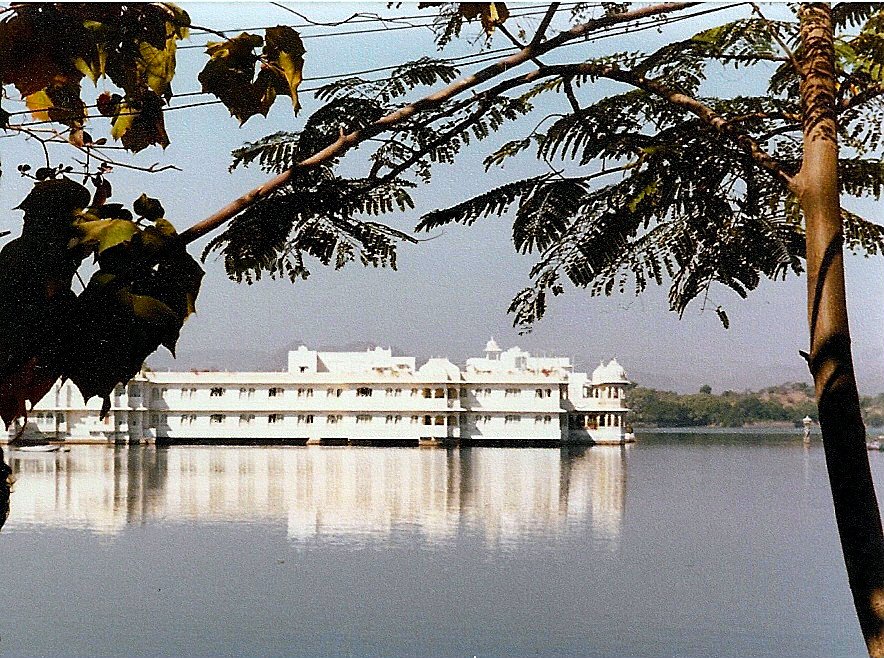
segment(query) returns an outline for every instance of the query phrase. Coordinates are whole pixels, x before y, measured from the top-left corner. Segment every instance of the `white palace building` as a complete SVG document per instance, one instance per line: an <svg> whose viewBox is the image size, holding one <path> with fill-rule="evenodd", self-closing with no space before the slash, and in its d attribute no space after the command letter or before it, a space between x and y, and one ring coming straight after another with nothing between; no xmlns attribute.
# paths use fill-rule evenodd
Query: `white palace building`
<svg viewBox="0 0 884 658"><path fill-rule="evenodd" d="M30 413L21 438L29 440L124 443L208 443L335 444L364 442L435 445L476 442L621 444L633 439L625 427L624 390L630 382L616 359L598 366L591 375L574 371L569 358L533 356L515 346L503 352L492 338L486 345L484 357L468 359L463 370L446 358L432 358L418 368L414 357L394 356L389 349L378 348L362 352L318 352L302 346L288 354L288 370L275 372L239 372L205 371L175 372L144 371L113 393L111 412L100 420L101 399L85 402L72 382L57 383ZM0 436L8 441L22 429L18 424Z"/></svg>

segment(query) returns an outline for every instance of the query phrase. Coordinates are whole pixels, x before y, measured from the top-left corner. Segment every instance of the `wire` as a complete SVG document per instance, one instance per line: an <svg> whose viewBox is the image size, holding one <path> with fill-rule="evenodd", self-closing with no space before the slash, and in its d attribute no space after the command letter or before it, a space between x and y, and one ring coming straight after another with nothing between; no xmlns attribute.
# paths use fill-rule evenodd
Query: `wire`
<svg viewBox="0 0 884 658"><path fill-rule="evenodd" d="M711 8L687 14L658 18L648 19L582 39L563 44L562 48L566 48L651 29L705 15L734 8L751 3L747 2L738 2L726 5L717 5ZM516 46L510 46L474 54L448 58L439 58L439 61L459 62L461 66L471 66L497 59L497 55L518 50ZM393 70L403 65L399 64L327 76L305 77L303 81L314 81L342 79L365 74ZM163 112L217 104L223 102L217 99L160 108ZM27 127L55 123L53 120L38 120L13 125L13 127ZM209 95L209 92L194 91L171 95L175 98L179 98ZM55 108L44 108L40 109L16 111L8 114L12 116L47 111ZM300 88L298 94L314 93L324 87ZM139 115L140 111L122 113L118 116ZM368 83L382 81L380 79L364 81ZM84 106L88 108L96 108L96 104Z"/></svg>
<svg viewBox="0 0 884 658"><path fill-rule="evenodd" d="M274 5L299 16L308 22L301 24L291 24L287 26L296 29L309 29L317 26L332 27L348 24L399 22L405 20L431 20L427 25L432 25L436 17L426 14L392 17L373 16L364 14L355 14L349 18L342 21L326 23L311 21L299 13L279 3L273 3ZM515 12L521 12L531 10L547 10L550 4L537 4L535 5L518 5L509 16L522 16L527 14L516 14ZM278 25L258 26L217 30L213 32L236 32L260 30L265 30ZM212 31L196 27L190 30L191 34L212 34ZM584 4L579 2L560 3L562 8ZM593 6L600 6L600 3L594 3Z"/></svg>
<svg viewBox="0 0 884 658"><path fill-rule="evenodd" d="M350 30L309 34L300 34L302 40L343 36L348 36L415 29L428 28L432 28L435 23L435 19L425 23L419 24L398 25L373 28L358 30ZM523 13L512 13L509 17L514 18L543 15L545 11L532 11ZM205 48L208 44L188 44L177 47L180 50L188 50L192 49ZM233 29L231 30L219 30L219 32L231 32L269 29L265 27L263 28L250 28L242 30ZM288 27L295 27L293 24ZM311 27L309 26L298 26L301 27Z"/></svg>

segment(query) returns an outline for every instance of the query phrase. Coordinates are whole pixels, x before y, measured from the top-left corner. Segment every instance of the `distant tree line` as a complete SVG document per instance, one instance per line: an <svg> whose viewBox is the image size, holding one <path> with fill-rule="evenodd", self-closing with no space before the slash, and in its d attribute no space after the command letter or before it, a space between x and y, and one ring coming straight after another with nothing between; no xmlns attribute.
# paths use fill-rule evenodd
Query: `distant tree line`
<svg viewBox="0 0 884 658"><path fill-rule="evenodd" d="M791 383L756 391L733 392L728 390L714 395L710 386L704 386L695 394L682 394L638 386L629 391L628 402L631 409L631 419L634 424L664 427L686 427L703 426L738 427L755 423L791 422L798 426L806 415L816 420L816 404L811 387L804 383ZM875 396L863 396L860 403L868 426L884 426L884 392Z"/></svg>

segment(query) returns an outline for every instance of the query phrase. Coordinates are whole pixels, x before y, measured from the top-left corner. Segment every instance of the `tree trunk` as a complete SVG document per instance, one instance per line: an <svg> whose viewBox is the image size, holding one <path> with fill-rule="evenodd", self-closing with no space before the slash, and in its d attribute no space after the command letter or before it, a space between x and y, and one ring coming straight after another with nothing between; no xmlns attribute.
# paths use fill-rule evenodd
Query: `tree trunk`
<svg viewBox="0 0 884 658"><path fill-rule="evenodd" d="M11 468L6 464L2 448L0 448L0 530L4 525L9 513L9 501L11 486Z"/></svg>
<svg viewBox="0 0 884 658"><path fill-rule="evenodd" d="M845 290L838 176L838 150L835 107L836 89L831 6L823 4L804 4L799 11L803 52L801 91L803 111L804 155L801 169L791 185L799 200L806 224L808 315L810 334L809 366L814 379L823 442L836 519L849 582L862 632L871 656L884 656L884 535L867 455L865 430L860 411L859 398L852 361Z"/></svg>

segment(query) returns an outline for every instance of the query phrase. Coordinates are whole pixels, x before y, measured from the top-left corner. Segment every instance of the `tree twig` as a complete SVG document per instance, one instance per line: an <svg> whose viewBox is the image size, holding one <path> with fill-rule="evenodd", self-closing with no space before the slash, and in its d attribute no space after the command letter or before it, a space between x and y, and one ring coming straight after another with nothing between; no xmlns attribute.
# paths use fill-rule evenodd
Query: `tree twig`
<svg viewBox="0 0 884 658"><path fill-rule="evenodd" d="M575 94L572 83L572 79L569 77L563 78L563 85L565 92L565 94L574 112L580 112L581 108Z"/></svg>
<svg viewBox="0 0 884 658"><path fill-rule="evenodd" d="M753 1L751 5L755 14L765 23L765 27L784 52L799 78L804 78L803 70L793 52L780 36L779 32L767 18L763 14L759 6Z"/></svg>

